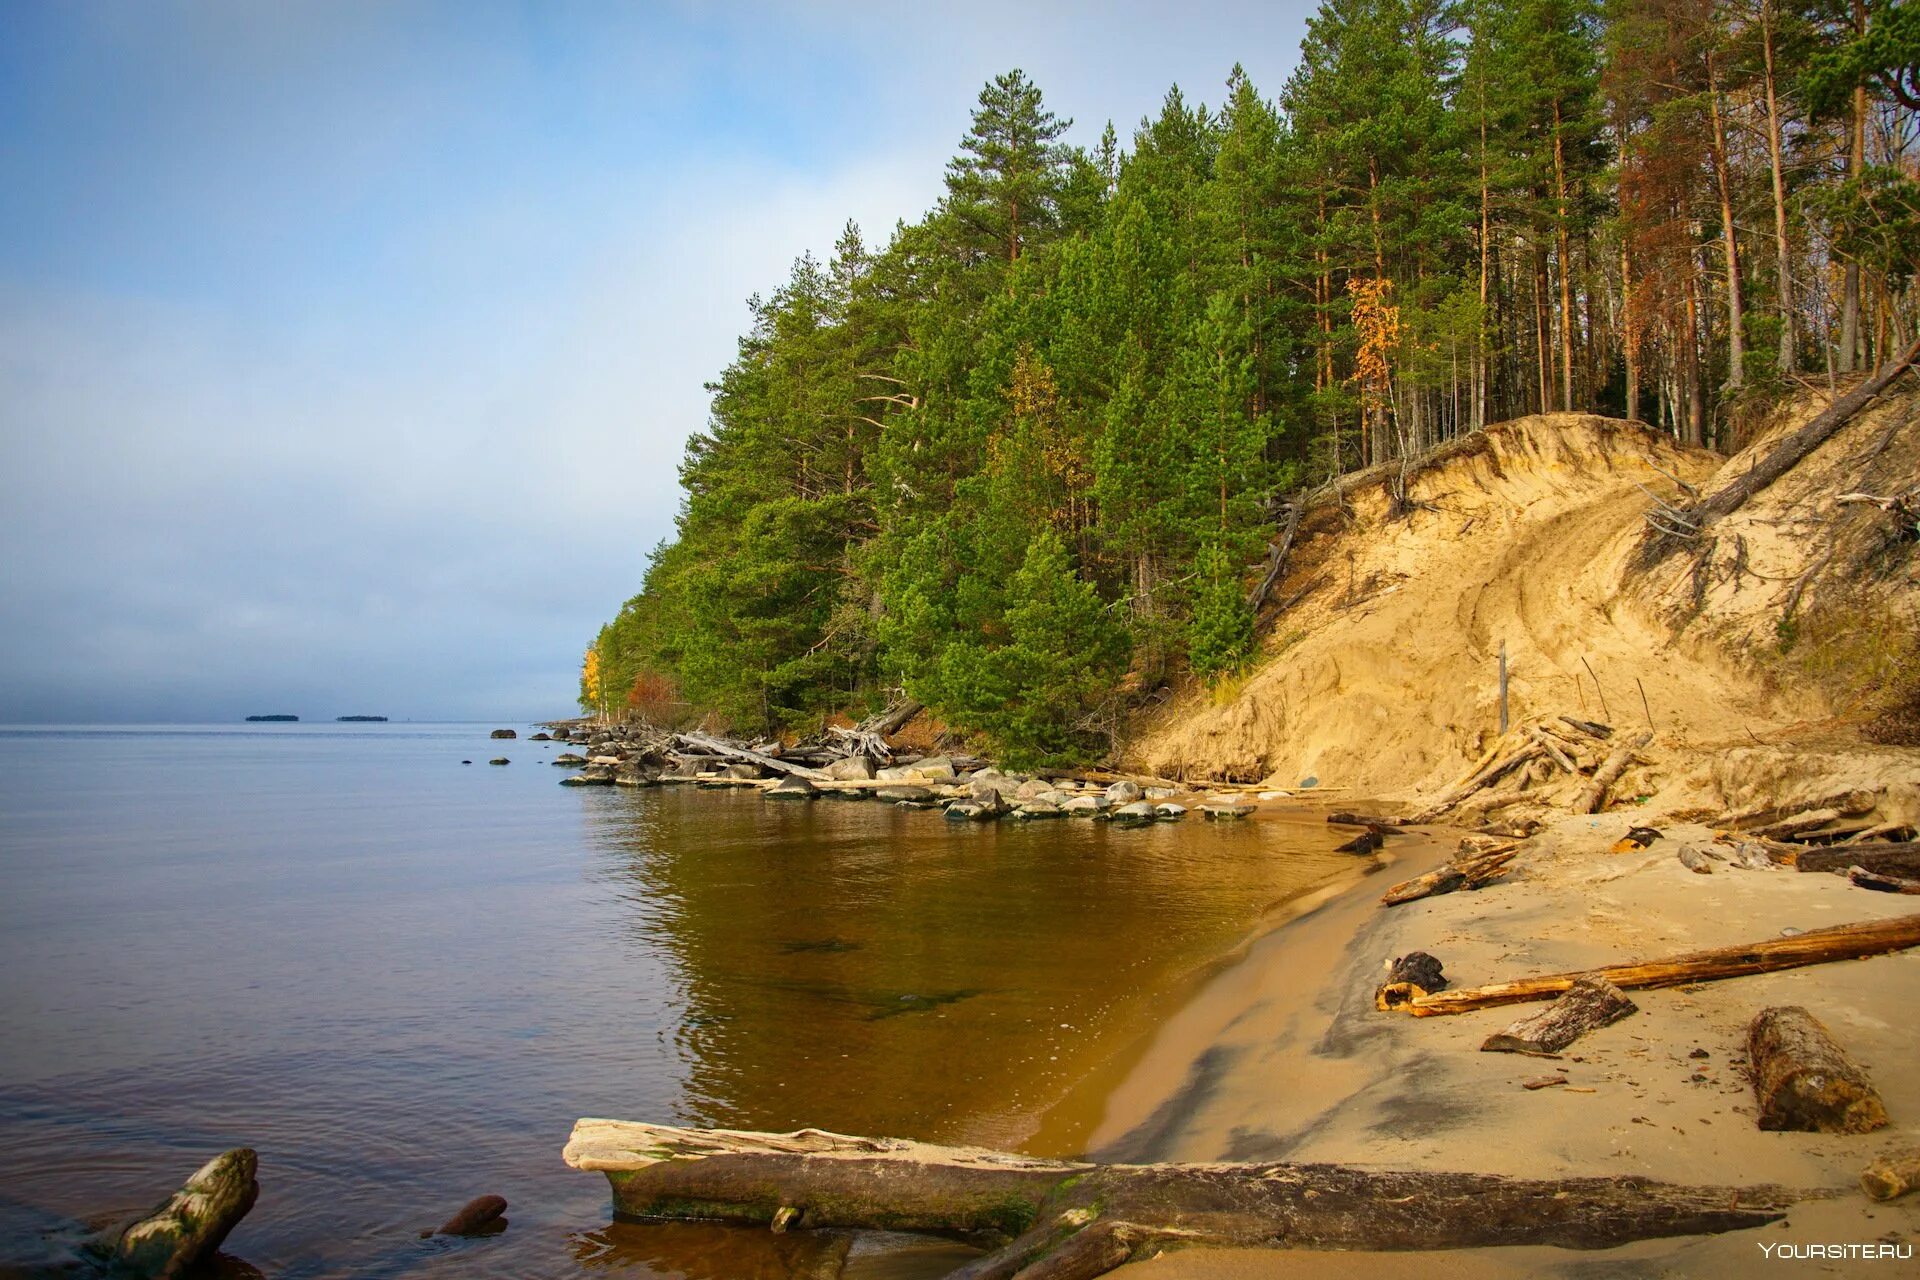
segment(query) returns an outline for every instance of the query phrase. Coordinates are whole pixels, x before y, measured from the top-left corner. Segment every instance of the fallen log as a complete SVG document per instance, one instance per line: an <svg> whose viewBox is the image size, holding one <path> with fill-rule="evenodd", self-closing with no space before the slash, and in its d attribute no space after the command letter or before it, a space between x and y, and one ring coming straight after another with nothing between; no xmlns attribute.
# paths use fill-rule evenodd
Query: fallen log
<svg viewBox="0 0 1920 1280"><path fill-rule="evenodd" d="M825 772L732 744L697 733L678 734L679 740L713 755L749 762L767 768L818 782L833 781Z"/></svg>
<svg viewBox="0 0 1920 1280"><path fill-rule="evenodd" d="M873 733L883 737L890 736L903 728L924 710L924 704L917 700L909 698L896 703L874 716L862 721L857 727L857 731L863 733Z"/></svg>
<svg viewBox="0 0 1920 1280"><path fill-rule="evenodd" d="M1385 842L1382 832L1374 830L1368 830L1336 847L1334 851L1359 855L1372 854L1382 848Z"/></svg>
<svg viewBox="0 0 1920 1280"><path fill-rule="evenodd" d="M1465 889L1477 889L1504 875L1507 864L1517 855L1518 845L1508 845L1503 848L1470 857L1458 857L1447 865L1395 885L1384 892L1380 900L1385 905L1392 906Z"/></svg>
<svg viewBox="0 0 1920 1280"><path fill-rule="evenodd" d="M1571 811L1577 814L1591 814L1603 809L1607 791L1620 777L1631 763L1635 752L1647 746L1654 736L1652 730L1644 730L1614 750L1595 772L1589 785L1575 801Z"/></svg>
<svg viewBox="0 0 1920 1280"><path fill-rule="evenodd" d="M1877 873L1858 865L1851 865L1847 872L1847 879L1855 886L1875 891L1909 895L1920 895L1920 880L1903 878Z"/></svg>
<svg viewBox="0 0 1920 1280"><path fill-rule="evenodd" d="M1864 1170L1859 1178L1862 1189L1869 1198L1878 1201L1891 1200L1920 1187L1920 1150L1900 1155L1888 1156L1876 1161Z"/></svg>
<svg viewBox="0 0 1920 1280"><path fill-rule="evenodd" d="M1569 716L1560 715L1559 720L1592 738L1603 741L1612 737L1614 729L1606 724Z"/></svg>
<svg viewBox="0 0 1920 1280"><path fill-rule="evenodd" d="M1558 997L1582 977L1600 976L1623 990L1648 989L1704 982L1887 953L1920 945L1920 914L1835 926L1790 936L1688 953L1663 960L1636 962L1414 996L1401 996L1382 987L1375 1000L1382 1009L1403 1009L1417 1016L1443 1015Z"/></svg>
<svg viewBox="0 0 1920 1280"><path fill-rule="evenodd" d="M1843 873L1853 866L1859 866L1868 871L1886 874L1920 874L1920 842L1881 843L1812 848L1793 848L1780 853L1776 859L1803 872L1828 872Z"/></svg>
<svg viewBox="0 0 1920 1280"><path fill-rule="evenodd" d="M1694 846L1683 846L1676 852L1677 859L1689 870L1697 874L1708 875L1712 874L1712 860L1705 851Z"/></svg>
<svg viewBox="0 0 1920 1280"><path fill-rule="evenodd" d="M1606 1027L1637 1011L1637 1007L1618 987L1604 979L1590 976L1577 980L1568 991L1546 1009L1514 1023L1483 1041L1481 1051L1542 1055L1555 1054L1589 1032Z"/></svg>
<svg viewBox="0 0 1920 1280"><path fill-rule="evenodd" d="M1397 1172L1323 1163L1103 1165L809 1130L786 1134L687 1129L602 1119L578 1121L564 1155L573 1168L603 1172L611 1184L616 1215L627 1218L699 1218L765 1226L942 1231L970 1236L1001 1246L952 1273L959 1280L1083 1280L1176 1246L1286 1245L1318 1249L1414 1250L1525 1244L1604 1249L1633 1240L1749 1228L1776 1220L1805 1193L1770 1185L1742 1187L1683 1186L1629 1176L1531 1180L1470 1173Z"/></svg>
<svg viewBox="0 0 1920 1280"><path fill-rule="evenodd" d="M1801 1006L1764 1008L1754 1019L1748 1032L1748 1055L1758 1108L1758 1127L1763 1130L1856 1134L1870 1132L1890 1123L1884 1104L1865 1073L1834 1040L1825 1026Z"/></svg>
<svg viewBox="0 0 1920 1280"><path fill-rule="evenodd" d="M1544 748L1537 742L1530 739L1510 754L1495 756L1461 782L1448 789L1427 809L1408 820L1418 823L1432 822L1476 793L1492 785L1515 770L1545 756Z"/></svg>
<svg viewBox="0 0 1920 1280"><path fill-rule="evenodd" d="M1404 817L1393 817L1361 814L1347 811L1340 811L1329 814L1326 820L1329 824L1364 827L1370 829L1378 827L1395 828L1408 825L1411 820Z"/></svg>

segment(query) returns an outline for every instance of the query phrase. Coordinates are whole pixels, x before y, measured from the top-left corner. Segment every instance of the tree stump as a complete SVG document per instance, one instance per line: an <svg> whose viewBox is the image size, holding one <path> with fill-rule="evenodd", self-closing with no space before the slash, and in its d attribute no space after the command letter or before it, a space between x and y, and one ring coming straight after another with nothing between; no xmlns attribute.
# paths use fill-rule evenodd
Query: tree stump
<svg viewBox="0 0 1920 1280"><path fill-rule="evenodd" d="M171 1280L184 1275L212 1255L253 1205L258 1195L256 1152L241 1147L221 1154L198 1170L170 1198L149 1214L103 1240L101 1247L119 1267L143 1280Z"/></svg>

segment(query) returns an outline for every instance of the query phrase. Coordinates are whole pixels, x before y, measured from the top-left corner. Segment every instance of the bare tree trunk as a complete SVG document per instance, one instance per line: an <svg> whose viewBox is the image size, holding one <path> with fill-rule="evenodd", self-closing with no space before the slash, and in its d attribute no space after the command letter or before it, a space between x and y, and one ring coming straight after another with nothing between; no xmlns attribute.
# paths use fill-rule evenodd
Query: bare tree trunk
<svg viewBox="0 0 1920 1280"><path fill-rule="evenodd" d="M1744 315L1741 272L1730 182L1730 165L1712 54L1707 59L1710 118L1713 135L1712 160L1717 182L1725 257L1728 303L1729 355L1728 373L1725 385L1728 390L1736 390L1744 386Z"/></svg>
<svg viewBox="0 0 1920 1280"><path fill-rule="evenodd" d="M1856 368L1860 338L1861 270L1858 262L1848 262L1844 267L1841 327L1837 365L1840 372L1852 372ZM1867 106L1864 86L1854 89L1849 134L1848 174L1851 179L1860 177L1865 167L1865 135ZM1864 36L1867 26L1867 12L1864 0L1852 0L1855 31Z"/></svg>
<svg viewBox="0 0 1920 1280"><path fill-rule="evenodd" d="M1573 350L1572 269L1569 241L1569 213L1560 104L1556 98L1553 108L1555 185L1556 189L1556 242L1559 270L1560 341L1562 396L1562 409L1570 413L1574 407Z"/></svg>
<svg viewBox="0 0 1920 1280"><path fill-rule="evenodd" d="M1778 305L1781 328L1778 368L1783 375L1791 375L1797 368L1795 317L1782 159L1782 135L1776 91L1774 31L1775 10L1773 0L1763 0L1760 17L1763 53L1764 79L1776 244Z"/></svg>

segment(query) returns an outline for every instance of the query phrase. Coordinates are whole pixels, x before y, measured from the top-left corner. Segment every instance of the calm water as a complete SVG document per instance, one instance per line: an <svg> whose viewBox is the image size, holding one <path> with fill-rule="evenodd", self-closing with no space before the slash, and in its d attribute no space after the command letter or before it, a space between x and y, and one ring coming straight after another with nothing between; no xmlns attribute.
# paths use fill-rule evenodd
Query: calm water
<svg viewBox="0 0 1920 1280"><path fill-rule="evenodd" d="M567 1170L558 1155L574 1119L588 1114L750 1128L820 1127L1071 1153L1098 1119L1098 1092L1082 1084L1137 1041L1202 966L1283 902L1352 868L1317 819L1119 829L1083 822L971 825L869 802L778 803L751 792L561 788L546 744L489 742L485 726L384 724L0 730L0 1273L59 1262L82 1227L149 1207L213 1152L241 1144L260 1150L262 1197L226 1249L270 1277L680 1275L730 1280L805 1272L815 1239L708 1227L611 1224L604 1178ZM506 1196L511 1227L490 1240L422 1242L417 1234L482 1192ZM939 1275L952 1257L865 1239L852 1275Z"/></svg>

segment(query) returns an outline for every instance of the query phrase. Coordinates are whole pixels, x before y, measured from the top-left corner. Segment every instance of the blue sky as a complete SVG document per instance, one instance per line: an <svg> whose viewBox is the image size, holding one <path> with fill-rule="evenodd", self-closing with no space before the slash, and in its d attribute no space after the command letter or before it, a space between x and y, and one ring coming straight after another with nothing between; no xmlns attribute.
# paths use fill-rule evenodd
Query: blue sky
<svg viewBox="0 0 1920 1280"><path fill-rule="evenodd" d="M826 252L849 217L875 242L934 203L982 81L1023 66L1087 144L1111 117L1124 134L1174 85L1211 104L1236 60L1270 96L1292 67L1308 10L1303 4L899 5L0 2L0 722L231 719L254 711L526 720L569 711L583 645L638 584L649 548L672 531L680 443L706 420L703 385L729 361L751 292L772 290L802 251Z"/></svg>

